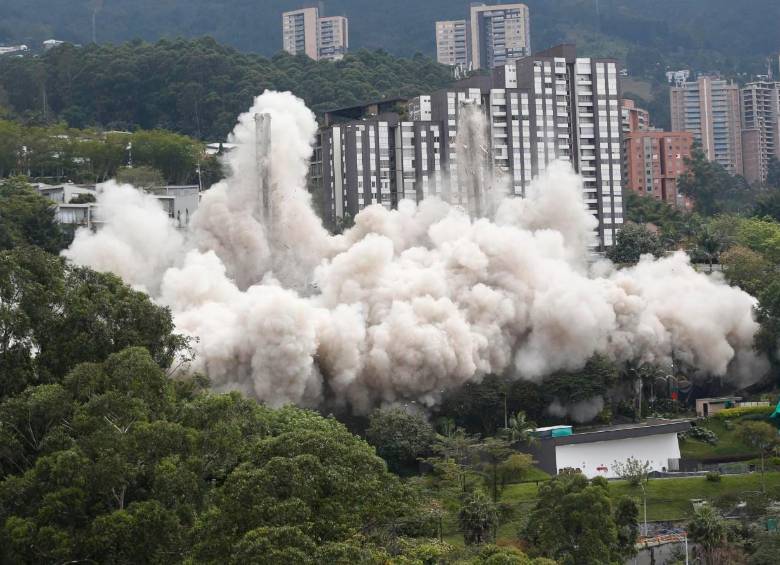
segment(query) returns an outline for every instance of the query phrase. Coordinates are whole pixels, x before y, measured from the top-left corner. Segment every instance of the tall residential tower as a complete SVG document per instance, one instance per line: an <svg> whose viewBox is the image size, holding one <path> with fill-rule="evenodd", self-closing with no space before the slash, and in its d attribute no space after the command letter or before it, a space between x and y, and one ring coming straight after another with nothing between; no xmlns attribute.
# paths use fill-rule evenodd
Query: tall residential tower
<svg viewBox="0 0 780 565"><path fill-rule="evenodd" d="M744 174L748 182L766 182L769 164L774 157L780 159L780 82L754 82L746 85L742 90L742 129Z"/></svg>
<svg viewBox="0 0 780 565"><path fill-rule="evenodd" d="M743 175L742 134L740 103L740 90L738 86L723 79L701 75L696 81L686 82L671 88L670 97L672 130L691 132L695 140L700 143L707 158L724 166L730 174Z"/></svg>
<svg viewBox="0 0 780 565"><path fill-rule="evenodd" d="M464 109L480 111L485 118L484 142L474 149L487 155L496 187L505 187L513 196L524 196L532 180L556 160L568 161L583 178L583 199L588 210L598 221L595 237L599 250L613 245L623 221L620 96L617 64L614 60L578 58L572 45L564 45L519 60L494 71L493 77L476 76L443 90L411 99L404 119L393 108L398 105L389 101L368 106L361 120L354 108L341 111L342 123L331 122L320 130L310 177L328 224L335 225L375 202L393 209L402 198L418 202L435 196L470 210L468 179L461 178L469 163L459 163L458 141L464 132Z"/></svg>
<svg viewBox="0 0 780 565"><path fill-rule="evenodd" d="M471 63L473 69L485 68L490 69L496 68L530 54L530 20L528 7L520 2L511 4L483 5L472 4L470 8L470 35Z"/></svg>
<svg viewBox="0 0 780 565"><path fill-rule="evenodd" d="M282 20L283 50L294 55L303 54L315 60L340 60L347 51L349 43L348 34L348 18L341 16L334 16L320 17L319 9L315 7L309 7L283 13Z"/></svg>

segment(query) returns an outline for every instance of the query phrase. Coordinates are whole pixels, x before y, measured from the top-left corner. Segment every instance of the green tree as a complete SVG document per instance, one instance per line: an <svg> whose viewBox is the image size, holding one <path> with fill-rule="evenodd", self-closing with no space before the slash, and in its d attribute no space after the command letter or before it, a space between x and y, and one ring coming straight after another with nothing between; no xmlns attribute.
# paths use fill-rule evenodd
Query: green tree
<svg viewBox="0 0 780 565"><path fill-rule="evenodd" d="M734 245L720 256L720 262L722 266L724 275L731 285L738 286L753 296L757 296L764 290L771 280L774 273L774 267L763 255L741 245Z"/></svg>
<svg viewBox="0 0 780 565"><path fill-rule="evenodd" d="M185 352L187 340L182 336L175 334L170 312L154 304L145 294L132 290L114 275L97 273L88 269L65 265L63 260L32 247L0 252L0 399L22 391L27 385L60 381L73 367L82 362L101 362L113 353L133 345L146 346L160 367L169 367L178 352Z"/></svg>
<svg viewBox="0 0 780 565"><path fill-rule="evenodd" d="M76 196L70 200L70 204L83 204L92 203L96 202L96 198L94 194L88 193L81 193Z"/></svg>
<svg viewBox="0 0 780 565"><path fill-rule="evenodd" d="M761 464L762 491L766 493L765 476L765 456L778 442L778 431L774 426L766 422L754 421L746 421L741 423L738 432L740 439L746 444L760 451Z"/></svg>
<svg viewBox="0 0 780 565"><path fill-rule="evenodd" d="M766 217L774 219L776 221L780 221L780 185L763 193L758 196L753 216L761 218Z"/></svg>
<svg viewBox="0 0 780 565"><path fill-rule="evenodd" d="M759 302L757 310L757 319L760 324L760 328L755 337L755 346L757 350L767 355L768 360L773 363L776 371L780 362L780 308L780 281L772 279L769 284L759 295Z"/></svg>
<svg viewBox="0 0 780 565"><path fill-rule="evenodd" d="M773 157L770 161L768 166L767 179L766 184L770 187L780 189L780 161L776 158Z"/></svg>
<svg viewBox="0 0 780 565"><path fill-rule="evenodd" d="M616 263L629 264L637 263L642 255L649 254L659 257L664 251L663 246L657 236L644 226L635 224L626 224L617 236L615 245L609 248L607 252L607 258Z"/></svg>
<svg viewBox="0 0 780 565"><path fill-rule="evenodd" d="M518 471L521 476L524 470L517 467L526 463L530 466L530 461L516 459L510 464L509 459L515 452L508 441L500 438L488 438L475 447L476 459L490 492L493 502L497 503L501 489L512 476L513 472Z"/></svg>
<svg viewBox="0 0 780 565"><path fill-rule="evenodd" d="M622 563L626 557L633 554L636 528L636 510L628 507L631 503L620 503L617 509L613 509L606 481L593 481L592 485L581 473L558 475L540 487L539 498L522 535L530 545L531 555L548 557L563 565L582 565L608 563Z"/></svg>
<svg viewBox="0 0 780 565"><path fill-rule="evenodd" d="M498 511L494 502L478 489L472 493L465 496L458 515L458 522L464 536L464 540L467 545L483 544L489 540L498 524Z"/></svg>
<svg viewBox="0 0 780 565"><path fill-rule="evenodd" d="M0 251L26 245L33 245L53 253L59 252L63 247L65 240L59 225L55 219L55 205L48 199L42 196L21 178L0 181Z"/></svg>
<svg viewBox="0 0 780 565"><path fill-rule="evenodd" d="M185 136L159 130L141 131L132 135L131 139L134 165L141 165L160 172L167 182L174 184L185 184L194 178L199 157L202 152L201 146L193 140Z"/></svg>
<svg viewBox="0 0 780 565"><path fill-rule="evenodd" d="M458 428L443 436L437 436L432 448L437 457L433 461L434 466L438 464L447 478L451 475L457 483L459 490L464 494L469 491L468 476L475 459L477 446L479 442L478 437L467 434L463 429Z"/></svg>
<svg viewBox="0 0 780 565"><path fill-rule="evenodd" d="M713 216L718 213L732 211L746 211L752 208L753 195L743 179L731 176L722 165L708 160L700 147L695 147L692 152L691 158L686 161L687 168L686 173L680 176L678 180L678 188L681 193L693 200L696 211L705 216Z"/></svg>
<svg viewBox="0 0 780 565"><path fill-rule="evenodd" d="M738 225L737 230L737 241L741 244L763 255L766 259L774 264L780 263L780 223L769 219L750 218L741 220Z"/></svg>
<svg viewBox="0 0 780 565"><path fill-rule="evenodd" d="M121 183L129 184L139 188L148 188L161 186L165 185L165 180L162 173L158 170L151 167L142 165L134 167L123 167L117 170L116 176L116 180Z"/></svg>
<svg viewBox="0 0 780 565"><path fill-rule="evenodd" d="M726 529L724 523L716 513L709 507L705 506L696 511L692 520L688 525L687 529L688 535L691 541L699 545L705 565L716 565L721 562L718 559L718 552L726 543Z"/></svg>
<svg viewBox="0 0 780 565"><path fill-rule="evenodd" d="M508 418L508 427L503 431L509 441L514 442L520 442L529 445L535 443L536 438L533 434L536 427L534 423L527 420L525 412L519 411Z"/></svg>
<svg viewBox="0 0 780 565"><path fill-rule="evenodd" d="M433 429L429 423L418 414L409 413L400 408L388 408L375 410L371 415L366 433L367 442L376 447L377 454L387 462L389 469L397 473L412 473L416 471L418 459L430 452L435 436Z"/></svg>

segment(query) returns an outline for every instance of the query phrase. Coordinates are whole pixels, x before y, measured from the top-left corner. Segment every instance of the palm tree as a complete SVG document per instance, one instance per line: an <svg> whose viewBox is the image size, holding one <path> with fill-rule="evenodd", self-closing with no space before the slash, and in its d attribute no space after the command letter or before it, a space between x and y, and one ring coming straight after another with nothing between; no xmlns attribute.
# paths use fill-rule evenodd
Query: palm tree
<svg viewBox="0 0 780 565"><path fill-rule="evenodd" d="M704 228L698 235L696 245L697 253L706 258L709 265L709 271L712 272L714 260L719 258L720 253L723 249L724 243L722 239L718 234L714 233L708 228Z"/></svg>
<svg viewBox="0 0 780 565"><path fill-rule="evenodd" d="M521 442L530 446L536 443L538 439L532 434L536 427L534 423L527 420L525 412L520 411L509 417L507 425L503 432L511 442Z"/></svg>

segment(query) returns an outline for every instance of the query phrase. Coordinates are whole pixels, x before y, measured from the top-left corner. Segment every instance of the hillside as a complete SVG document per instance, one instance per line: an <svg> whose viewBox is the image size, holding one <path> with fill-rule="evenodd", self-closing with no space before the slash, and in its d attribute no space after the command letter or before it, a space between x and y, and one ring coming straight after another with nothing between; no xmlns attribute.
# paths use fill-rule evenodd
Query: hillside
<svg viewBox="0 0 780 565"><path fill-rule="evenodd" d="M256 54L244 54L205 38L194 40L162 40L153 44L136 41L118 45L90 45L81 49L66 45L37 57L0 57L0 105L10 111L12 117L31 123L48 123L59 120L78 128L96 126L111 129L166 129L208 140L221 139L235 126L236 116L250 107L252 99L267 89L292 91L316 111L382 97L410 96L440 88L451 82L451 70L425 57L397 58L383 52L357 51L337 63L315 62L303 56L294 57L283 53L269 59Z"/></svg>
<svg viewBox="0 0 780 565"><path fill-rule="evenodd" d="M780 18L780 4L775 0L750 0L743 2L728 0L526 0L531 10L533 46L540 49L564 41L577 41L590 56L608 54L625 59L633 74L650 74L661 66L692 66L700 70L759 72L766 56L780 48L777 22ZM49 36L84 44L92 40L92 15L95 14L95 39L100 43L116 43L139 38L151 41L164 37L194 37L207 35L242 51L273 55L281 46L280 16L282 11L302 6L302 0L60 0L0 0L0 42L26 42L34 46ZM418 52L430 55L434 53L433 22L438 19L463 18L469 2L465 0L387 0L383 1L351 0L327 0L327 14L346 14L350 19L352 48L384 49L393 54L408 56Z"/></svg>

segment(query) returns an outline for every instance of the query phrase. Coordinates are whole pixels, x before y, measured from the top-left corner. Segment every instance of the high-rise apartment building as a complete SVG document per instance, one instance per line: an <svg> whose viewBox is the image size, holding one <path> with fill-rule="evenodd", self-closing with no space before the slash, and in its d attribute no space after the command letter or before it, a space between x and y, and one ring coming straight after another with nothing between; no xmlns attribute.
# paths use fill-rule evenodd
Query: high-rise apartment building
<svg viewBox="0 0 780 565"><path fill-rule="evenodd" d="M451 21L440 21L436 22L436 33L437 61L442 64L460 68L467 69L469 64L469 52L467 26L466 20L455 20Z"/></svg>
<svg viewBox="0 0 780 565"><path fill-rule="evenodd" d="M670 98L672 129L676 131L686 131L692 133L696 141L700 143L707 158L722 165L732 174L743 175L742 134L740 103L740 91L737 85L721 79L702 75L698 80L671 87Z"/></svg>
<svg viewBox="0 0 780 565"><path fill-rule="evenodd" d="M486 116L485 146L479 148L487 154L496 186L504 188L512 195L523 196L531 181L557 159L567 161L582 175L585 206L598 219L597 244L600 249L612 245L623 222L620 98L617 63L613 60L577 58L573 46L560 46L496 69L492 77L476 76L448 89L418 97L408 103L407 118L401 121L397 113L384 112L375 105L367 119L331 124L319 132L311 178L327 222L332 226L347 215L352 216L372 202L394 208L404 198L418 202L433 195L468 209L468 189L460 177L456 139L462 127L462 113L466 105L477 108ZM343 115L355 117L351 109Z"/></svg>
<svg viewBox="0 0 780 565"><path fill-rule="evenodd" d="M342 58L348 49L348 18L341 16L320 17L318 8L310 7L283 13L282 20L283 50L294 55L303 54L315 60L337 60Z"/></svg>
<svg viewBox="0 0 780 565"><path fill-rule="evenodd" d="M624 135L625 162L624 177L625 187L642 195L654 197L676 207L685 207L684 199L677 193L677 178L687 171L686 159L690 158L693 141L693 134L689 132L672 132L645 130L635 130Z"/></svg>
<svg viewBox="0 0 780 565"><path fill-rule="evenodd" d="M330 16L319 18L318 33L318 51L320 60L340 60L348 50L349 44L349 36L348 19L343 16Z"/></svg>
<svg viewBox="0 0 780 565"><path fill-rule="evenodd" d="M625 99L621 101L621 112L623 128L623 132L627 133L639 131L646 131L651 129L650 123L649 112L644 109L636 107L635 102L629 99Z"/></svg>
<svg viewBox="0 0 780 565"><path fill-rule="evenodd" d="M316 7L311 7L283 13L282 17L283 49L292 55L304 54L312 59L317 60L319 56L318 39L319 12Z"/></svg>
<svg viewBox="0 0 780 565"><path fill-rule="evenodd" d="M766 182L769 164L773 158L780 158L780 82L765 82L748 83L742 90L742 135L744 176L748 182Z"/></svg>
<svg viewBox="0 0 780 565"><path fill-rule="evenodd" d="M472 4L470 8L469 28L470 36L470 61L473 69L493 69L514 61L530 54L530 20L528 7L521 3L486 5Z"/></svg>

